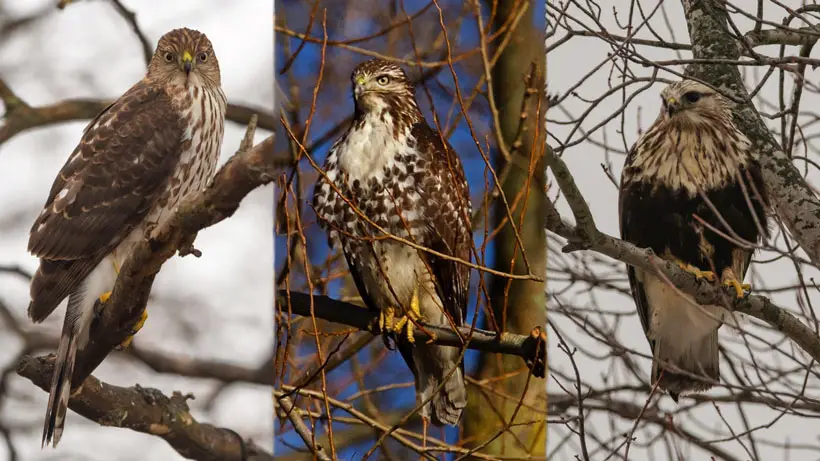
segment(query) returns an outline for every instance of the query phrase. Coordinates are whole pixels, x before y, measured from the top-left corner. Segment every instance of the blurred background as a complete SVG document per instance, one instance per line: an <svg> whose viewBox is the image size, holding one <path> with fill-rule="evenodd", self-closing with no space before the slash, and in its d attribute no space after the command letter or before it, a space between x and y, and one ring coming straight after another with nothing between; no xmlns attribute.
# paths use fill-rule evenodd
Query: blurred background
<svg viewBox="0 0 820 461"><path fill-rule="evenodd" d="M61 10L55 0L0 0L0 87L4 101L0 106L0 249L0 425L0 460L162 460L183 459L162 439L125 429L102 427L70 411L62 440L57 450L40 450L40 439L48 395L13 372L22 353L42 355L56 350L65 307L59 307L45 323L34 326L26 316L29 277L38 264L26 251L29 229L45 200L52 181L79 140L91 116L82 100L90 100L89 105L118 97L145 74L144 48L126 12L131 11L151 53L159 37L171 29L186 26L208 34L220 62L223 89L233 107L226 128L220 164L236 152L251 112L260 115L256 143L271 134L274 95L272 5L268 0L105 1L101 0L73 1ZM174 390L195 395L188 403L195 419L231 429L270 451L272 442L270 389L261 377L250 383L227 377L198 378L193 371L200 364L213 371L220 364L246 369L249 375L271 363L273 338L272 317L272 228L273 186L252 191L233 217L199 233L196 244L203 257L172 258L157 276L148 306L148 320L128 351L111 354L94 373L102 381L120 386L154 387L169 396ZM34 108L79 100L47 119L32 121L32 128L19 132L7 112L11 93Z"/></svg>
<svg viewBox="0 0 820 461"><path fill-rule="evenodd" d="M399 63L416 83L417 100L429 124L435 128L434 116L464 164L472 195L474 242L480 259L474 263L506 273L534 275L530 280L512 280L473 271L467 325L478 315L476 327L527 334L536 326L545 326L545 265L543 127L544 3L528 1L460 1L302 2L281 0L276 3L276 63L280 129L275 151L277 156L299 158L298 167L284 175L277 186L277 218L276 257L277 289L324 294L355 303L361 303L342 256L332 251L310 205L317 175L303 151L321 166L328 150L347 127L353 112L350 75L357 64L377 56ZM332 350L350 358L326 373L325 386L318 377L306 388L334 400L294 394L296 405L311 415L306 422L327 451L331 445L340 459L360 459L381 436L377 423L389 427L400 422L415 406L412 375L397 351L387 351L381 340L340 325L316 319L316 332L310 317L289 316L286 305L278 303L276 389L295 383L320 363L316 342L326 357ZM430 427L428 446L455 453L468 447L477 448L476 458L489 459L502 455L527 459L544 459L546 406L543 380L530 377L522 359L469 351L465 354L469 401L459 427L443 430ZM417 459L419 455L405 441L421 446L419 417L412 417L381 446L370 459ZM289 420L278 419L276 429L277 460L311 459ZM510 224L498 185L513 212ZM341 409L347 403L365 417L359 417ZM332 423L327 423L327 408L333 415ZM517 244L516 229L524 246ZM455 459L441 454L438 459ZM451 74L450 60L457 79Z"/></svg>
<svg viewBox="0 0 820 461"><path fill-rule="evenodd" d="M650 349L637 316L623 264L593 252L561 253L565 240L549 234L549 415L548 458L555 461L583 459L582 438L590 459L622 459L628 450L629 459L750 460L818 459L819 449L816 426L820 385L815 362L789 339L762 322L745 316L742 332L725 325L720 330L722 383L727 384L700 395L682 396L679 406L661 392L649 399ZM563 158L590 207L599 230L618 237L618 186L626 152L656 118L661 108L660 92L669 82L678 80L692 57L691 42L682 2L639 1L615 7L606 2L573 3L565 8L549 2L548 89L552 103L547 113L548 143ZM820 20L816 6L802 1L725 2L731 21L730 34L744 37L764 59L743 54L739 70L767 127L791 156L794 165L815 191L820 183L817 112L820 96L816 66L818 53L814 45ZM773 221L769 221L773 238L758 252L746 277L755 294L766 296L817 332L818 270ZM564 217L572 216L566 201L551 180L550 198ZM802 68L792 62L797 55L816 63ZM567 341L563 351L556 331Z"/></svg>

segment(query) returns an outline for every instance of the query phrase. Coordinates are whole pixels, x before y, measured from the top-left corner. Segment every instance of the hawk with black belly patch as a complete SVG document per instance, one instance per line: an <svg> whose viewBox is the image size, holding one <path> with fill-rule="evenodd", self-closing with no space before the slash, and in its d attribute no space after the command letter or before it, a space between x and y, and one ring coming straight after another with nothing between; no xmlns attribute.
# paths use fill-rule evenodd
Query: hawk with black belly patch
<svg viewBox="0 0 820 461"><path fill-rule="evenodd" d="M457 424L467 399L459 348L413 343L414 321L423 320L432 324L458 326L463 323L468 297L471 270L467 266L385 237L382 231L445 255L469 261L472 247L471 210L468 185L458 156L447 142L425 122L415 99L414 87L400 67L386 61L377 59L360 64L352 74L355 110L351 127L332 147L325 161L326 178L321 178L314 191L314 206L321 225L327 230L331 245L340 245L360 295L369 308L380 312L380 326L385 335L395 331L404 333L396 336L397 346L414 375L417 400L424 420L431 419L435 425Z"/></svg>
<svg viewBox="0 0 820 461"><path fill-rule="evenodd" d="M730 101L707 86L690 79L670 85L662 91L663 106L659 117L630 150L623 171L620 189L619 212L622 238L640 247L650 248L660 257L673 261L697 277L714 281L717 274L721 283L735 288L738 297L743 297L750 287L742 283L756 244L768 235L765 211L768 203L759 164L753 153L750 140L734 126ZM681 392L708 390L719 378L718 328L734 318L724 307L698 305L666 281L636 268L628 267L628 276L640 319L651 346L653 358L651 382L668 392L676 402Z"/></svg>
<svg viewBox="0 0 820 461"><path fill-rule="evenodd" d="M72 376L77 350L87 346L96 301L107 302L121 267L139 240L152 237L173 214L178 204L190 194L199 192L212 178L221 148L227 102L221 87L220 69L210 41L205 35L195 30L183 28L170 31L161 38L145 76L90 122L77 146L55 179L43 209L31 229L28 250L40 259L40 265L31 283L28 314L34 322L42 322L68 296L68 304L57 354L43 433L43 444L58 443L62 433L72 385ZM146 319L143 311L143 318L134 328L135 333Z"/></svg>

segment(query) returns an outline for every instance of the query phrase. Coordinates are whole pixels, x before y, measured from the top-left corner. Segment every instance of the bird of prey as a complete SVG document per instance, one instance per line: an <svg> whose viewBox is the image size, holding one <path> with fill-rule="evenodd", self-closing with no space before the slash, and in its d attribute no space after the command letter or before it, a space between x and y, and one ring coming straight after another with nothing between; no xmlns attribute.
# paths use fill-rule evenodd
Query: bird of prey
<svg viewBox="0 0 820 461"><path fill-rule="evenodd" d="M31 228L28 250L41 261L31 283L28 313L34 322L42 322L68 296L68 304L56 359L43 433L43 445L58 443L63 430L77 350L87 345L96 302L105 303L109 298L121 266L140 240L151 237L173 213L177 205L188 195L200 191L212 177L220 154L227 102L221 87L220 69L211 42L199 31L183 28L170 31L160 39L145 76L93 119L85 129L79 143L55 179L43 209ZM141 327L147 317L144 312L133 333Z"/></svg>
<svg viewBox="0 0 820 461"><path fill-rule="evenodd" d="M662 92L662 107L659 117L634 145L628 154L622 174L619 203L620 227L623 239L643 248L649 248L660 257L674 262L697 277L721 283L734 288L739 299L751 286L742 283L754 250L760 239L768 236L765 211L768 203L760 166L749 140L733 123L730 100L706 85L688 79L668 85ZM628 277L641 322L650 344L653 357L651 383L668 392L676 403L681 392L707 391L719 378L718 330L723 323L734 321L729 311L719 306L701 306L656 275L628 266Z"/></svg>
<svg viewBox="0 0 820 461"><path fill-rule="evenodd" d="M416 398L425 426L430 419L436 426L457 424L466 402L463 366L458 348L414 343L414 320L438 325L462 325L468 300L470 268L451 259L470 261L472 238L469 190L459 157L445 139L427 124L416 101L414 86L400 67L384 60L377 59L358 64L352 75L355 110L351 126L331 148L323 165L327 176L322 176L315 187L313 205L322 226L328 233L330 245L340 245L359 293L367 307L380 312L379 326L386 338L395 335L396 345L415 377ZM387 239L384 231L404 240ZM418 247L436 251L437 255Z"/></svg>

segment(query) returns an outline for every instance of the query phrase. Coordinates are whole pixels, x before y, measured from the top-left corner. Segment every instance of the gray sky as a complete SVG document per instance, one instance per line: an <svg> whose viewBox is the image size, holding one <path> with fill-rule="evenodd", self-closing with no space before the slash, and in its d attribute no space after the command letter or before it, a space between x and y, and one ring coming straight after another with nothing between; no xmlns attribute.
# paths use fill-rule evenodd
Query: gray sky
<svg viewBox="0 0 820 461"><path fill-rule="evenodd" d="M254 367L267 357L272 347L272 186L255 191L245 199L234 217L200 233L195 244L204 257L175 258L165 265L156 281L148 307L149 319L134 341L141 347L204 359L214 359ZM0 46L0 74L18 95L32 105L49 104L67 98L113 98L120 95L145 74L141 46L127 24L106 1L77 2L64 10L50 9L53 0L6 0L1 3L12 14L23 15L49 8L48 14ZM270 0L181 0L175 1L144 0L123 2L134 11L153 48L162 33L182 25L200 30L210 37L220 62L223 88L229 101L270 110L273 105L273 6ZM79 140L86 121L26 132L0 146L0 264L15 263L33 271L37 260L25 252L29 227L42 206L55 175ZM40 450L40 435L48 395L15 375L10 381L12 398L3 403L0 420L17 429L14 442L21 459L162 460L182 459L163 440L123 429L103 428L71 412L58 451ZM209 412L204 406L216 383L155 374L141 364L113 355L94 374L106 382L122 386L139 385L158 388L167 395L176 390L196 394L197 400L190 402L194 416L203 421L227 427L269 449L272 443L272 408L269 388L235 384L224 390ZM16 277L1 275L0 297L27 324L28 285ZM229 122L226 126L221 163L236 151L245 128ZM0 328L0 366L4 367L21 344ZM60 307L44 324L30 327L59 334L65 308ZM257 131L257 143L271 133ZM5 459L5 447L0 443L0 459Z"/></svg>
<svg viewBox="0 0 820 461"><path fill-rule="evenodd" d="M656 84L629 101L625 114L614 118L585 141L567 150L563 156L590 205L599 229L611 235L618 236L617 188L606 176L600 165L610 161L614 177L619 179L624 159L623 153L655 119L660 107L659 93L665 84ZM603 40L577 37L548 55L548 92L563 95L589 72L594 73L577 91L578 95L568 97L561 106L550 108L548 119L563 121L578 117L591 108L590 102L621 82L621 72L608 63L595 70L612 50ZM615 316L597 317L597 321L616 330L620 343L645 355L650 352L642 330L631 298L610 290L581 291L579 286L560 296L563 302L591 309L596 301L600 309L627 314L616 322ZM721 419L721 413L735 431L742 432L736 405L725 403L716 406L703 405L691 414L691 419L677 418L675 422L741 459L750 459L738 441L717 441L732 435ZM762 441L817 444L816 420L786 416L774 422L772 427L756 431L754 435ZM571 134L576 125L548 124L548 131L563 142L576 141L619 109L624 102L624 93L617 91L593 108L578 130ZM597 389L620 384L639 384L620 367L610 369L610 359L597 360L575 354L583 381ZM747 279L757 288L773 288L797 283L797 274L791 261L782 258L779 262L754 265ZM681 2L665 2L663 7L672 29L671 34L661 10L650 20L653 30L668 42L689 43ZM780 349L796 355L798 362L789 359L781 352L774 352L759 341L750 338L754 359L771 366L794 368L809 363L807 356L787 341L779 343ZM591 338L590 333L553 313L554 299L549 299L549 320L559 325L570 344L599 354L607 352L607 348ZM615 417L611 420L598 413L589 420L587 430L607 439L630 430L634 422ZM611 34L624 35L628 33L615 25L627 23L630 1L613 8L617 2L601 2L601 21ZM652 426L650 430L636 433L637 440L630 451L630 459L668 459L665 451L648 452L639 447L660 431ZM763 88L755 103L759 110L770 114L776 112L778 81L776 75ZM751 358L742 336L728 327L720 329L721 342L748 363ZM691 58L690 52L638 46L637 51L654 61ZM550 369L572 373L567 355L558 350L555 335L550 331ZM780 414L763 406L748 405L748 414L753 426L771 424ZM793 291L771 295L772 299L798 314L806 300L798 301ZM710 455L684 442L675 447L682 460L708 460ZM760 327L757 320L746 320L742 327L769 340L781 340L782 336ZM767 68L744 68L748 88L757 84ZM547 444L553 449L566 433L566 428L551 426ZM804 95L801 109L814 112L820 100L816 92ZM780 24L785 13L766 1L768 20ZM775 448L762 448L761 459L784 459L784 450ZM813 116L806 115L800 120L807 137L817 132ZM644 383L648 380L650 360L635 355ZM580 450L566 447L550 460L571 460ZM817 378L809 377L806 395L820 399ZM629 70L639 77L649 77L653 69L632 63ZM621 392L618 397L643 405L647 396ZM817 459L817 452L794 450L791 459ZM769 56L778 56L778 47L769 46L756 49ZM648 84L640 82L627 87L626 98ZM649 15L658 3L654 1L643 1L643 13ZM734 17L742 32L754 27L751 22ZM550 281L550 292L559 292L566 287L566 283ZM794 389L806 375L798 372L789 378ZM808 179L816 188L820 181L820 173L815 169ZM676 407L669 397L663 397L660 406L670 410ZM565 201L560 200L559 211L566 217L572 217ZM805 279L817 278L820 273L816 268L804 271ZM645 28L637 34L638 38L658 40ZM810 145L807 156L816 161L820 160L815 146ZM547 385L551 393L564 393L550 378ZM808 70L809 85L816 85L818 72ZM727 389L715 388L708 395L728 395ZM561 257L552 252L549 267L554 267ZM608 152L596 144L606 141L613 150ZM676 80L674 75L661 71L658 77ZM584 22L592 31L600 29L587 18ZM593 266L596 275L604 275L605 267ZM786 5L797 8L802 2L785 0ZM756 259L772 259L773 253L764 253ZM791 46L786 53L795 56L799 50ZM621 271L619 286L628 287ZM815 289L810 295L819 303L820 296ZM786 89L792 88L792 80L787 73ZM771 127L779 129L779 121L769 121ZM724 365L721 370L724 380L729 373ZM782 383L774 382L770 389L780 389ZM566 32L561 30L552 40L560 39ZM635 24L642 22L636 9ZM795 155L806 155L801 146ZM580 17L577 9L570 8L575 17ZM753 369L748 368L751 379L755 382ZM547 140L555 147L554 137L550 136ZM734 4L758 4L738 1ZM555 198L555 184L550 195Z"/></svg>

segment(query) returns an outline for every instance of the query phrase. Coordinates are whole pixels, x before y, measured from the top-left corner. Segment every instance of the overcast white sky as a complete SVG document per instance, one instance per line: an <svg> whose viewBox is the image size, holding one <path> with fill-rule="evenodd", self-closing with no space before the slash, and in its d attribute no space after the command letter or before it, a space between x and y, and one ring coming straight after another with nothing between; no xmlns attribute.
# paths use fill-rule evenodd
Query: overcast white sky
<svg viewBox="0 0 820 461"><path fill-rule="evenodd" d="M140 347L199 358L217 359L254 367L267 358L273 345L272 304L272 187L257 190L247 197L234 217L200 233L196 245L203 253L202 258L175 258L165 265L154 285L147 323L134 340ZM19 96L32 105L49 104L67 98L116 98L145 74L140 44L128 26L107 1L80 1L61 11L52 8L54 0L5 0L0 4L15 17L49 8L48 14L28 28L17 31L7 42L0 44L0 75ZM221 65L223 88L229 101L270 110L273 106L273 2L269 0L176 0L125 1L154 46L162 33L184 26L200 30L210 37ZM0 264L18 263L33 272L37 261L25 252L29 227L42 206L53 179L80 138L85 121L22 133L0 147ZM16 429L14 443L21 460L167 460L182 459L163 440L124 429L103 428L71 412L58 451L40 450L40 435L48 395L16 375L10 380L12 398L0 403L0 421ZM94 374L106 382L122 386L139 385L156 388L169 395L175 390L194 393L198 400L190 402L195 418L232 429L270 450L272 443L272 407L270 390L261 386L233 385L223 391L210 410L203 408L216 383L155 374L137 362L113 355ZM28 284L18 278L0 274L0 298L27 324ZM221 163L236 151L245 128L228 122L222 152ZM0 326L0 366L4 368L21 344ZM31 327L59 333L65 309L61 307L42 325ZM271 133L257 131L257 143ZM0 444L0 459L6 459L6 448Z"/></svg>
<svg viewBox="0 0 820 461"><path fill-rule="evenodd" d="M600 165L610 159L615 178L620 178L624 157L616 152L608 152L588 141L566 150L563 156L588 201L599 228L610 235L618 236L617 188L606 177ZM605 60L612 50L604 41L593 38L575 38L548 55L548 88L550 93L564 94L580 79ZM614 148L623 151L634 143L640 130L645 130L657 116L660 102L659 93L664 84L656 84L630 101L623 118L617 116L591 138L597 142L607 142ZM561 297L580 307L592 307L593 300L609 311L628 314L617 327L617 339L627 347L648 354L649 349L631 299L617 293L598 289L594 293L575 291ZM613 86L622 83L619 71L606 63L559 108L550 108L549 119L566 120L577 117L590 108L589 100L599 97ZM706 404L694 414L696 419L675 421L710 441L730 436L718 413L719 409L736 430L741 429L735 404L718 404L718 409ZM786 416L770 428L755 433L761 439L796 445L804 443L818 445L816 419L802 420ZM550 133L565 142L576 140L617 110L622 104L622 93L618 92L593 108L581 129L570 135L573 126L552 123L547 127ZM752 286L772 288L796 283L797 277L793 263L785 260L752 268ZM667 41L689 43L681 1L662 4L673 30L671 35L660 11L650 22L654 31ZM605 380L625 383L624 372L608 369L605 362L588 359L577 354L583 381L601 389ZM586 331L566 321L564 317L550 313L548 319L559 324L571 346L587 348L597 353L606 352ZM627 22L630 2L598 2L602 6L601 21L610 33L624 35L628 33L615 26ZM599 418L591 419L589 426L605 440L630 430L633 420ZM690 53L638 46L639 51L649 59L666 60L690 58ZM630 453L630 459L667 459L666 452L649 453L638 447L659 431L640 434ZM748 360L749 354L738 334L725 327L720 332L722 343ZM558 351L557 342L551 330L550 368L572 373L566 354ZM778 412L750 406L749 417L753 426L770 423L778 416ZM784 368L796 366L781 354L759 348L755 353L755 359L774 365L777 356ZM709 455L684 443L676 448L685 460L709 460ZM750 457L737 441L717 442L719 447L744 460ZM800 308L793 292L771 296L776 301L798 313ZM768 101L777 102L777 78L772 78L759 95ZM814 111L820 104L820 98L815 94L804 95L801 110ZM780 24L785 14L769 2L765 2L769 21ZM768 69L746 70L748 86L752 87ZM783 459L783 449L766 449L761 452L761 459ZM653 69L631 63L630 70L639 76L648 77ZM552 451L560 441L556 426L551 426L548 444ZM817 459L817 452L797 451L792 452L792 459ZM819 398L817 380L810 376L807 395ZM555 460L570 460L579 452L564 448ZM645 377L649 374L650 360L635 357ZM657 5L656 1L641 2L644 14L649 14ZM781 347L798 355L807 364L806 356L785 342ZM778 55L778 47L764 47L757 50L771 56ZM550 292L560 292L566 285L559 282L550 282ZM751 30L752 23L735 18L742 31ZM571 218L571 212L562 199L558 211ZM636 37L653 40L658 40L644 28ZM820 177L815 169L809 180L816 188L820 183ZM805 279L818 278L820 270L806 270ZM809 70L808 80L816 85L819 73ZM674 409L671 399L665 396L661 408ZM548 382L550 392L563 392L550 378ZM756 321L748 321L745 326L761 334ZM809 157L819 161L816 146L810 146ZM777 112L770 106L762 106L758 99L758 108L767 113ZM805 125L806 136L816 132L816 127ZM798 1L783 1L794 9L803 3ZM646 84L641 83L629 88L627 96ZM726 395L726 389L714 389L712 395ZM677 79L672 75L661 71L659 77ZM736 1L735 4L757 5L757 2ZM591 30L600 30L599 26L586 21ZM789 48L787 54L797 55L797 48ZM820 295L813 291L814 302L820 301ZM786 78L786 87L791 89L791 77ZM551 267L558 256L551 252ZM635 403L642 405L645 401L642 395ZM641 22L635 9L635 24ZM552 39L561 39L562 31ZM770 339L777 335L762 334ZM779 121L770 125L779 128ZM812 56L819 56L816 48Z"/></svg>

